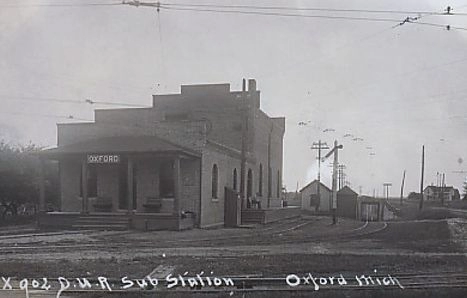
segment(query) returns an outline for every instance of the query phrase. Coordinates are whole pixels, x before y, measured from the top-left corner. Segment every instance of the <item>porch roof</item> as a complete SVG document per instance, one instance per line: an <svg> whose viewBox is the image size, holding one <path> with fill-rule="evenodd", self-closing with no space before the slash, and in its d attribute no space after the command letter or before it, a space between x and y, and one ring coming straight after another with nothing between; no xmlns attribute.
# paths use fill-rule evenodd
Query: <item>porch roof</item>
<svg viewBox="0 0 467 298"><path fill-rule="evenodd" d="M102 153L158 153L169 154L173 153L184 154L195 157L201 157L200 153L192 149L187 148L156 136L116 136L114 137L108 137L98 138L76 143L60 146L42 151L38 154L48 157L54 157L71 154Z"/></svg>

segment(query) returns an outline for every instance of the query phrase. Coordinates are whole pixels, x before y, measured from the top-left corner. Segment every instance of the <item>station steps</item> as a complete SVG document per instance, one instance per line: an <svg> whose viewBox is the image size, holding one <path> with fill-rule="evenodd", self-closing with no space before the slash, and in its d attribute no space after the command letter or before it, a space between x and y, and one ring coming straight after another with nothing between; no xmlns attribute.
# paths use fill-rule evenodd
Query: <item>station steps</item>
<svg viewBox="0 0 467 298"><path fill-rule="evenodd" d="M264 222L264 212L261 210L256 210L252 209L247 211L242 211L242 215L241 220L242 224L263 224Z"/></svg>
<svg viewBox="0 0 467 298"><path fill-rule="evenodd" d="M79 216L73 224L72 227L73 229L86 230L126 230L130 229L130 220L127 216L111 215L88 215L86 216Z"/></svg>

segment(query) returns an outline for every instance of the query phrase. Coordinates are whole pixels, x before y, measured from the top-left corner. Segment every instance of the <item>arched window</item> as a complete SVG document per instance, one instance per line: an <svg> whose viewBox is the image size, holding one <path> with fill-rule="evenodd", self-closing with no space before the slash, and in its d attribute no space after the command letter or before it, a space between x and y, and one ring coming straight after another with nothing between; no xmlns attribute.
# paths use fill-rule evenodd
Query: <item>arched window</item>
<svg viewBox="0 0 467 298"><path fill-rule="evenodd" d="M248 169L247 176L247 198L252 198L253 196L253 174L251 169Z"/></svg>
<svg viewBox="0 0 467 298"><path fill-rule="evenodd" d="M263 168L262 164L260 164L259 171L259 190L258 192L260 196L263 196Z"/></svg>
<svg viewBox="0 0 467 298"><path fill-rule="evenodd" d="M237 190L237 170L238 169L234 168L233 175L233 189L236 190Z"/></svg>
<svg viewBox="0 0 467 298"><path fill-rule="evenodd" d="M214 164L212 170L212 198L218 198L218 168L216 164Z"/></svg>
<svg viewBox="0 0 467 298"><path fill-rule="evenodd" d="M271 198L272 196L272 170L270 166L268 169L268 198Z"/></svg>

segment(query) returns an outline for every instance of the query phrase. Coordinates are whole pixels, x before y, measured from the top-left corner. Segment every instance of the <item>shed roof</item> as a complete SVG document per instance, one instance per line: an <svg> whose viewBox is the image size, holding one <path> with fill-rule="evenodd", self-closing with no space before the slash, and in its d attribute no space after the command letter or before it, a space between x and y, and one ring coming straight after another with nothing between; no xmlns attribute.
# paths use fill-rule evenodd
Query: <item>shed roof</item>
<svg viewBox="0 0 467 298"><path fill-rule="evenodd" d="M338 194L351 195L359 196L358 195L354 190L353 190L349 187L347 186L345 186L341 188L338 192Z"/></svg>
<svg viewBox="0 0 467 298"><path fill-rule="evenodd" d="M305 186L299 191L302 192L307 188L313 185L314 184L318 183L318 179L317 181L316 179L312 181ZM321 187L324 187L326 190L331 191L332 191L331 189L321 182L320 183Z"/></svg>
<svg viewBox="0 0 467 298"><path fill-rule="evenodd" d="M443 186L445 187L430 185L426 187L424 191L428 191L426 190L430 189L434 192L441 192L442 190L445 191L449 191L454 189L454 187L452 186Z"/></svg>

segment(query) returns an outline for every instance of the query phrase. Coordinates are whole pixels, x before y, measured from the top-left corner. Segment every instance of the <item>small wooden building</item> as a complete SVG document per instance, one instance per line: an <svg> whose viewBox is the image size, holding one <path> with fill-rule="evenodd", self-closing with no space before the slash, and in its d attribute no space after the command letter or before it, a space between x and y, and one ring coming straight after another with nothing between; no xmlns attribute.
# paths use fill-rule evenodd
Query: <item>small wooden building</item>
<svg viewBox="0 0 467 298"><path fill-rule="evenodd" d="M340 217L345 217L355 219L357 219L358 207L357 199L359 195L349 187L347 186L342 187L337 193L337 215Z"/></svg>
<svg viewBox="0 0 467 298"><path fill-rule="evenodd" d="M300 190L302 201L302 209L307 210L317 211L324 212L329 212L331 209L331 199L332 193L331 189L321 182L316 181L318 180L314 180L308 184ZM318 193L318 183L319 185L319 196Z"/></svg>
<svg viewBox="0 0 467 298"><path fill-rule="evenodd" d="M358 199L358 218L363 221L380 221L384 219L384 215L385 203L386 199L382 198L376 198L368 196L360 196Z"/></svg>

